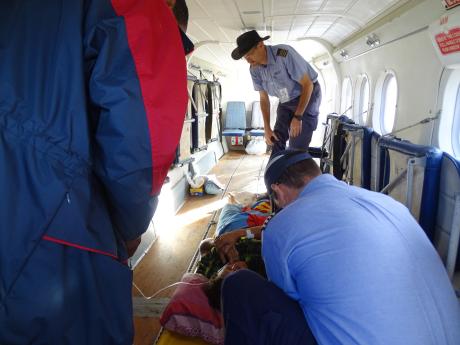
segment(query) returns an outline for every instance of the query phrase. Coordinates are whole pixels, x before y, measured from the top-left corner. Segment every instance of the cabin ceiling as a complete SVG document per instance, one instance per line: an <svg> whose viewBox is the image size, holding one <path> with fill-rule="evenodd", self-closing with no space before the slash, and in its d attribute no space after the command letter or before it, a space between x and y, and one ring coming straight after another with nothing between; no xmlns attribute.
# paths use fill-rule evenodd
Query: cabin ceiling
<svg viewBox="0 0 460 345"><path fill-rule="evenodd" d="M408 1L397 0L187 0L190 16L188 34L195 43L202 41L218 41L219 44L206 45L197 49L196 56L223 66L228 64L231 52L236 45L235 40L238 35L250 29L256 29L262 34L271 35L270 45L283 43L294 44L313 38L325 40L335 47L355 33L359 31L390 10L395 9ZM324 54L324 50L320 47L318 51L312 51L312 56Z"/></svg>

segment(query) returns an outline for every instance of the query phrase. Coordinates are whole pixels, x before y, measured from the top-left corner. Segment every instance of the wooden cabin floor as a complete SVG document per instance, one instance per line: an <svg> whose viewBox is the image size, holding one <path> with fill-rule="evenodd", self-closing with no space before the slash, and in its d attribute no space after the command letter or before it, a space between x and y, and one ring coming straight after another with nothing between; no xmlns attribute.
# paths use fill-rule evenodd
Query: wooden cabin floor
<svg viewBox="0 0 460 345"><path fill-rule="evenodd" d="M214 235L215 225L209 225L215 212L220 210L227 201L226 195L218 196L189 197L179 212L171 219L170 226L166 229L157 229L159 233L157 240L134 271L134 282L142 290L145 295L150 296L162 288L178 281L187 270L194 255L209 226L208 237ZM250 156L237 152L230 152L224 156L210 173L215 175L220 182L227 187L226 193L233 191L245 191L259 193L266 191L263 181L263 172L269 156ZM161 328L158 317L140 317L135 315L134 319L135 333L134 345L149 345L153 344ZM173 288L158 295L158 299L171 296L174 290ZM458 289L460 286L460 275L456 275L454 284ZM139 297L140 293L133 287L133 297ZM215 221L219 218L216 214Z"/></svg>
<svg viewBox="0 0 460 345"><path fill-rule="evenodd" d="M221 209L227 201L226 195L215 195L217 196L189 197L177 215L171 219L170 228L166 229L157 229L159 234L157 239L150 250L134 270L134 282L143 292L146 296L150 296L167 285L180 281L182 275L186 272L199 244L206 232L215 212ZM269 156L250 156L237 152L230 152L222 158L210 173L215 175L220 182L227 187L226 193L233 191L244 191L256 193L261 193L265 191L263 180L263 172ZM148 345L153 344L161 328L158 317L140 317L134 316L135 335L134 345ZM175 289L171 288L155 297L169 297ZM214 235L215 224L210 227L208 237ZM133 286L133 297L140 297L139 293Z"/></svg>

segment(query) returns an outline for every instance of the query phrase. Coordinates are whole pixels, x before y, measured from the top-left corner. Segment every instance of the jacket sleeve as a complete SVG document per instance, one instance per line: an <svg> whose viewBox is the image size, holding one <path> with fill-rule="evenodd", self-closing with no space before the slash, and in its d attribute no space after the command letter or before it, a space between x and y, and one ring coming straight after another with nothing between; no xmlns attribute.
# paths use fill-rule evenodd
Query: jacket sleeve
<svg viewBox="0 0 460 345"><path fill-rule="evenodd" d="M93 28L85 41L88 64L89 94L94 121L93 161L95 172L105 187L112 220L117 230L126 241L136 238L146 230L156 208L158 195L168 170L172 162L180 136L187 104L186 73L184 53L178 28L172 13L163 0L113 0L111 4L114 14L102 20Z"/></svg>

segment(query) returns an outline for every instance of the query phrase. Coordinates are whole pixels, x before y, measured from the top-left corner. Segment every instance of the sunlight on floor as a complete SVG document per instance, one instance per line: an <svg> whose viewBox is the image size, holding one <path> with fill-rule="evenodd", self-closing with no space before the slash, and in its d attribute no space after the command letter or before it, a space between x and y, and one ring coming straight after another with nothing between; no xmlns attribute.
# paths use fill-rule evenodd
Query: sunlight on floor
<svg viewBox="0 0 460 345"><path fill-rule="evenodd" d="M204 206L192 210L179 215L174 216L173 221L172 219L172 224L178 228L195 222L207 216L207 215L211 215L214 211L221 209L224 205L228 203L227 198L222 199L218 200Z"/></svg>
<svg viewBox="0 0 460 345"><path fill-rule="evenodd" d="M183 228L199 221L211 215L215 211L220 209L228 202L226 198L210 202L210 203L195 209L175 215L171 207L164 207L158 212L155 220L155 224L158 236L163 240L174 239L176 231L180 231Z"/></svg>

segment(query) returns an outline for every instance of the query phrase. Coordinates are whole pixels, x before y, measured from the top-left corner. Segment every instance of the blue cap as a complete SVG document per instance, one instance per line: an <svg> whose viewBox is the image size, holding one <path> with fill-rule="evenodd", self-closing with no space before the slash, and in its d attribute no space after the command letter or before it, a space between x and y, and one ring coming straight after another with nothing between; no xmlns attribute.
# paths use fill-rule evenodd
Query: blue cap
<svg viewBox="0 0 460 345"><path fill-rule="evenodd" d="M272 192L271 185L277 182L286 169L290 166L298 162L309 159L312 159L312 156L308 152L302 151L289 149L278 152L271 157L266 167L264 176L264 180L268 193L271 194Z"/></svg>

